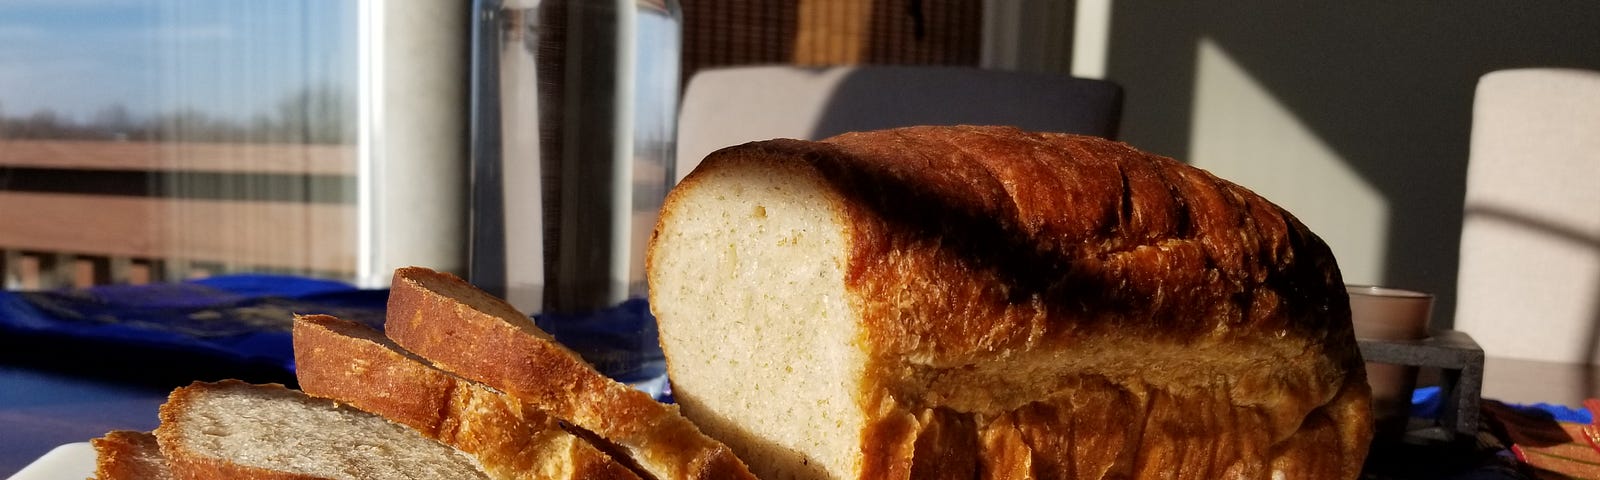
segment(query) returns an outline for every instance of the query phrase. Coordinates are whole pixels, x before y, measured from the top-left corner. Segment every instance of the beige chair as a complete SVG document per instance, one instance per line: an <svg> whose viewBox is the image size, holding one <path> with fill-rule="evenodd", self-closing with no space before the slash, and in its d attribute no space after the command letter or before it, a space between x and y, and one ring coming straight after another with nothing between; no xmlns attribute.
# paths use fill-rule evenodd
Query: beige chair
<svg viewBox="0 0 1600 480"><path fill-rule="evenodd" d="M682 101L678 137L676 175L679 180L712 151L730 145L774 138L819 139L845 132L915 125L992 124L1014 125L1029 130L1063 132L1115 137L1122 101L1121 89L1113 83L1058 75L994 71L970 68L890 66L813 68L782 66L760 66L703 70L692 77Z"/></svg>
<svg viewBox="0 0 1600 480"><path fill-rule="evenodd" d="M1565 363L1594 363L1600 343L1600 72L1554 69L1496 71L1481 78L1476 92L1461 247L1455 327L1472 335L1490 357Z"/></svg>

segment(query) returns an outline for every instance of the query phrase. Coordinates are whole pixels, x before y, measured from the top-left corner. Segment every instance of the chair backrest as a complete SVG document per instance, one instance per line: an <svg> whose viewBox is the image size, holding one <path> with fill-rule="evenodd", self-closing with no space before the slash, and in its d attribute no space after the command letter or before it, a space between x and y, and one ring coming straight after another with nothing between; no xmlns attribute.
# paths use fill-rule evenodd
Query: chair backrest
<svg viewBox="0 0 1600 480"><path fill-rule="evenodd" d="M956 67L877 66L814 68L783 66L715 68L699 72L690 80L681 107L677 152L677 177L681 179L710 152L730 145L775 138L819 139L846 132L916 125L1003 124L1038 131L1050 131L1115 137L1120 115L1123 92L1115 83L1057 75L998 71Z"/></svg>
<svg viewBox="0 0 1600 480"><path fill-rule="evenodd" d="M1592 363L1600 346L1600 72L1557 69L1528 69L1493 72L1481 78L1476 92L1461 245L1456 328L1472 334L1489 356L1568 363Z"/></svg>

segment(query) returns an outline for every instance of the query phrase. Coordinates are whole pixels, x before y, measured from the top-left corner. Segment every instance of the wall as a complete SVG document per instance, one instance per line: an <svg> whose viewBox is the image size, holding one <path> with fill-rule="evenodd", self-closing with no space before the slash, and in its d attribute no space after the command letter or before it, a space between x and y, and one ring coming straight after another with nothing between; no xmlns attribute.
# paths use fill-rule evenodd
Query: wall
<svg viewBox="0 0 1600 480"><path fill-rule="evenodd" d="M1381 283L1437 293L1436 326L1452 325L1473 90L1479 76L1494 70L1533 66L1561 66L1600 69L1600 3L1587 1L1518 2L1470 1L1337 2L1211 1L1189 2L1120 1L1112 4L1105 77L1124 85L1127 95L1121 139L1144 149L1189 161L1258 191L1289 209L1332 244L1348 283Z"/></svg>

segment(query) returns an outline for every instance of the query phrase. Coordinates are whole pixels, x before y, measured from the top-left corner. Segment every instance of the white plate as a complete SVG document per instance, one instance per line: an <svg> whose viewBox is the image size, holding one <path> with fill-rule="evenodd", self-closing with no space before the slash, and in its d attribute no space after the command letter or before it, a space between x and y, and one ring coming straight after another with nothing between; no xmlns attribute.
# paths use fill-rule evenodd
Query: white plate
<svg viewBox="0 0 1600 480"><path fill-rule="evenodd" d="M58 446L16 473L8 480L82 480L93 476L95 467L96 453L89 442L80 442Z"/></svg>

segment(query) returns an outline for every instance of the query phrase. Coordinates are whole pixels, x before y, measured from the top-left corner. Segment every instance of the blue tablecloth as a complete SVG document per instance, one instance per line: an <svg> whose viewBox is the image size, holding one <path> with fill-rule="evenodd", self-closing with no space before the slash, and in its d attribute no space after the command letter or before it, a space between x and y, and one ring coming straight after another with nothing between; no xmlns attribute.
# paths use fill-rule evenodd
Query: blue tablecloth
<svg viewBox="0 0 1600 480"><path fill-rule="evenodd" d="M102 286L80 289L30 292L0 291L0 334L32 336L48 341L89 341L120 344L179 355L190 354L210 359L256 365L270 365L292 374L294 366L290 331L294 314L329 314L382 329L388 291L381 289L359 289L341 282L279 275L230 275L191 281L130 286ZM536 315L535 322L596 366L601 372L661 397L665 394L664 360L657 342L654 320L644 300L636 298L611 309L586 315Z"/></svg>
<svg viewBox="0 0 1600 480"><path fill-rule="evenodd" d="M326 313L377 327L381 325L388 291L358 289L344 283L298 277L247 275L218 277L177 283L162 283L133 286L103 286L81 289L31 292L0 292L0 329L11 335L32 335L55 341L90 341L119 344L178 354L188 353L226 361L271 365L293 372L290 330L294 313Z"/></svg>

